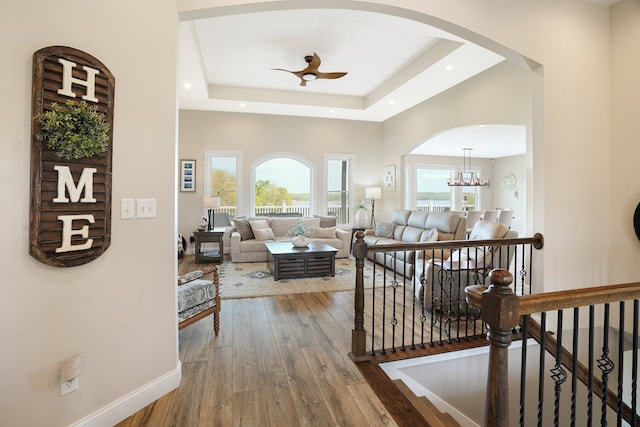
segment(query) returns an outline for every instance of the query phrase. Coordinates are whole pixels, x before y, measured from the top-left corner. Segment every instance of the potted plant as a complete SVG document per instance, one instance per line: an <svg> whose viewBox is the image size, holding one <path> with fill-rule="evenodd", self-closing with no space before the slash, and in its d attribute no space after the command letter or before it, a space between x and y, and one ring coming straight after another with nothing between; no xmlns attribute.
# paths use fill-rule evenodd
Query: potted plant
<svg viewBox="0 0 640 427"><path fill-rule="evenodd" d="M302 223L298 222L293 226L289 230L288 235L294 236L291 241L294 246L299 247L303 247L308 246L310 240L307 236L310 232L310 230L304 227Z"/></svg>
<svg viewBox="0 0 640 427"><path fill-rule="evenodd" d="M52 103L50 111L37 114L35 118L40 125L40 132L36 136L37 140L45 141L49 149L53 150L58 157L68 160L93 157L97 155L102 155L106 152L109 139L109 125L106 121L103 113L98 112L94 106L89 106L84 100L77 104L73 100L69 100L64 104Z"/></svg>

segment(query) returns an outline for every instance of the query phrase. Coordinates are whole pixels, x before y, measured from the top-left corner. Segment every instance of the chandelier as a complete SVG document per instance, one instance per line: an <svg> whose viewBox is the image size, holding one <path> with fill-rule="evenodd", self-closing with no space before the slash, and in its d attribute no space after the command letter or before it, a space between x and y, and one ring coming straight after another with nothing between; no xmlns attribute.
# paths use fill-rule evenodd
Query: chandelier
<svg viewBox="0 0 640 427"><path fill-rule="evenodd" d="M489 186L489 180L480 178L479 174L473 171L469 170L471 166L471 154L472 148L463 148L463 168L461 172L458 172L454 178L448 180L448 186ZM468 159L468 167L467 164L467 157Z"/></svg>

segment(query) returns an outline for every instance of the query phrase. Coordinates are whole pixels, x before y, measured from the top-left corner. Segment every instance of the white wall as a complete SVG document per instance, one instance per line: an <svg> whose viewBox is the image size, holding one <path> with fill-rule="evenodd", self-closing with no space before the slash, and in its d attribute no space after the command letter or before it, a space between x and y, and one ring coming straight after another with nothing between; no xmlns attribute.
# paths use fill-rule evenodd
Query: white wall
<svg viewBox="0 0 640 427"><path fill-rule="evenodd" d="M609 58L609 26L607 9L586 2L568 1L511 2L487 1L481 3L466 1L443 3L410 1L413 9L436 15L473 30L483 36L503 44L544 66L531 71L523 78L514 73L514 78L505 80L505 89L532 95L527 105L514 104L513 117L508 123L521 124L532 129L526 179L530 224L525 232L541 232L546 236L543 254L544 290L605 284L608 279L608 263L609 240L606 235L588 236L583 231L596 229L609 222L609 213L600 209L602 199L592 196L596 194L608 195L610 177L608 144L609 138L608 104L609 70L607 61L601 58ZM446 109L437 109L424 105L385 123L385 154L389 156L400 148L411 149L424 129L445 128L477 123L476 112L483 104L489 119L515 101L508 91L483 91L480 87L473 98L465 98L461 92L457 103ZM568 177L583 175L585 170L591 172L582 182L568 186L562 185ZM589 215L572 215L570 227L567 218L567 212L589 212Z"/></svg>
<svg viewBox="0 0 640 427"><path fill-rule="evenodd" d="M612 24L611 43L612 73L611 77L612 91L611 95L612 105L611 117L612 127L610 200L600 199L603 204L609 203L611 222L609 237L611 249L609 259L611 267L610 280L613 284L640 281L640 266L637 261L640 250L640 242L634 234L632 224L635 209L640 200L640 182L638 178L638 161L640 154L638 115L640 108L640 85L637 80L640 73L640 57L636 54L637 42L640 38L640 2L633 0L624 0L612 7Z"/></svg>
<svg viewBox="0 0 640 427"><path fill-rule="evenodd" d="M16 0L0 2L0 61L3 67L0 77L2 146L0 161L3 237L0 255L2 294L0 301L0 339L2 346L0 369L0 426L64 426L89 416L155 380L162 394L179 380L175 307L175 216L176 20L175 3L141 0L133 2L117 0L97 4L69 0L24 2ZM30 141L32 69L32 56L35 51L51 45L66 45L88 52L104 63L116 77L113 152L113 197L111 246L102 256L85 265L67 268L50 267L29 256ZM60 398L58 382L59 362L78 353L85 355L78 390ZM158 218L143 220L119 220L120 200L124 198L156 198ZM102 419L114 421L110 412ZM114 404L109 410L123 409Z"/></svg>
<svg viewBox="0 0 640 427"><path fill-rule="evenodd" d="M197 226L202 212L202 200L204 184L204 150L233 150L242 152L243 166L241 179L243 189L242 198L239 202L239 215L250 214L251 166L264 157L273 153L293 153L303 157L316 167L316 189L323 189L326 178L324 174L324 154L355 154L357 158L355 165L356 198L363 196L365 186L382 186L383 172L383 158L379 155L382 149L381 132L382 125L378 123L351 121L263 115L192 111L180 111L179 158L197 159L198 163L196 193L179 193L179 230L185 236L189 236ZM318 190L314 202L315 213L324 213L327 209L322 204L323 195Z"/></svg>
<svg viewBox="0 0 640 427"><path fill-rule="evenodd" d="M514 211L511 227L512 230L518 231L521 236L531 236L533 233L525 233L526 227L526 199L527 195L526 190L526 155L521 155L495 159L493 166L493 170L491 184L494 208L499 208L510 209ZM516 177L516 188L510 191L503 189L502 176L507 173L513 173Z"/></svg>
<svg viewBox="0 0 640 427"><path fill-rule="evenodd" d="M399 158L432 136L447 129L468 125L489 124L515 124L531 127L532 115L531 103L532 95L530 73L513 63L503 62L454 88L443 93L385 122L384 127L385 157L389 159ZM491 187L481 189L481 209L491 209L502 206L503 200L494 198L500 195L501 187L496 181L494 166L489 159L474 159L474 164L482 165L482 176L491 178ZM432 162L460 162L460 159L443 158L439 160L433 156ZM400 190L396 192L396 203L401 203L404 192ZM527 229L524 220L527 216L522 214L522 233ZM416 163L415 156L410 156L407 161ZM527 171L523 164L522 174L526 175ZM394 205L387 204L387 209ZM526 191L521 192L526 196Z"/></svg>
<svg viewBox="0 0 640 427"><path fill-rule="evenodd" d="M0 3L1 61L4 67L0 87L5 101L1 107L3 142L0 172L2 183L4 239L0 260L4 290L0 304L0 335L2 339L0 421L2 425L65 425L131 398L131 394L173 375L178 366L175 314L175 187L176 154L174 147L176 33L174 1L104 2L98 5L68 0L23 2L12 0ZM609 9L583 1L529 0L506 2L499 0L389 0L348 3L352 5L387 4L450 21L496 43L498 50L507 47L544 65L530 73L527 89L532 92L531 113L520 123L531 127L532 158L527 160L527 193L534 230L545 233L544 275L546 290L609 282L611 278L636 282L640 277L637 259L638 244L631 236L630 211L640 196L633 184L638 150L635 112L639 110L638 56L634 54L640 30L640 16L637 0L623 0L612 8L611 26ZM59 269L43 265L28 255L30 105L31 101L31 56L36 50L49 45L67 45L87 51L105 63L116 77L113 178L114 213L122 197L158 199L158 219L121 221L114 215L111 248L100 258L84 266ZM370 159L387 158L371 174L371 183L384 165L390 163L389 152L414 146L416 139L403 137L429 115L384 128L383 150ZM60 399L57 388L57 362L80 351L86 356L79 391ZM180 0L179 10L245 4L246 0ZM490 107L509 102L507 98L489 94L484 105ZM608 194L612 209L602 209ZM566 178L581 177L565 186Z"/></svg>

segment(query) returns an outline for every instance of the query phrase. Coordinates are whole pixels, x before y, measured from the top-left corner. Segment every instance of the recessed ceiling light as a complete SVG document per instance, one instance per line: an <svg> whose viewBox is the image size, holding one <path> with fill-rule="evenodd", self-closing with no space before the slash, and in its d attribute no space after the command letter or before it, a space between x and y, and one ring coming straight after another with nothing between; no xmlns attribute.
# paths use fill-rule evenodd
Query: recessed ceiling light
<svg viewBox="0 0 640 427"><path fill-rule="evenodd" d="M332 114L336 113L335 112L335 109L331 109L330 112Z"/></svg>
<svg viewBox="0 0 640 427"><path fill-rule="evenodd" d="M395 104L395 100L390 100L389 99L388 104L391 105Z"/></svg>
<svg viewBox="0 0 640 427"><path fill-rule="evenodd" d="M447 71L451 71L454 68L453 65L450 64L445 67L445 68Z"/></svg>
<svg viewBox="0 0 640 427"><path fill-rule="evenodd" d="M246 108L246 104L244 103L240 103L240 107L244 108L245 106Z"/></svg>
<svg viewBox="0 0 640 427"><path fill-rule="evenodd" d="M192 87L191 83L189 82L185 82L184 84L184 88L189 89Z"/></svg>

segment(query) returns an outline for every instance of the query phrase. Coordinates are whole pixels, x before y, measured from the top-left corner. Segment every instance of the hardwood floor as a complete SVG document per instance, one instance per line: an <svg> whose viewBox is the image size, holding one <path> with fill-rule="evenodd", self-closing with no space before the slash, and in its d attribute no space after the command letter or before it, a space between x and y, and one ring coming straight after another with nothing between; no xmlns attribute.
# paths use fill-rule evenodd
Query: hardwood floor
<svg viewBox="0 0 640 427"><path fill-rule="evenodd" d="M179 356L182 363L182 382L180 387L120 423L118 427L149 426L388 426L404 425L396 423L349 356L353 323L353 292L312 293L248 299L222 300L220 334L216 337L213 332L213 320L209 317L179 331ZM193 264L193 256L187 256L180 263L180 273L199 267Z"/></svg>

